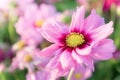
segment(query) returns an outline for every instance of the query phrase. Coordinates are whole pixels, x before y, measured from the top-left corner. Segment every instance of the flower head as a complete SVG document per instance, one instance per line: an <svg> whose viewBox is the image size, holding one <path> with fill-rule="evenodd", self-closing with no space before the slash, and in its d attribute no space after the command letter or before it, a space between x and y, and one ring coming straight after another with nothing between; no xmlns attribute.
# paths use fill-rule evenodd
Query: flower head
<svg viewBox="0 0 120 80"><path fill-rule="evenodd" d="M53 43L52 45L46 48L41 51L40 55L48 57L49 56L53 56L53 59L48 63L47 67L53 67L54 65L54 69L56 67L60 70L68 70L74 67L78 64L82 64L81 63L85 65L89 68L93 70L94 70L94 64L93 60L95 59L100 60L106 60L111 58L113 53L115 49L115 47L113 43L113 40L107 38L113 31L113 26L112 28L113 23L112 21L107 24L104 23L104 19L99 16L94 9L91 13L87 18L84 18L85 13L85 9L83 5L82 7L78 8L77 9L77 10L73 15L70 27L68 27L60 23L53 19L48 20L42 27L42 28L41 32L44 38Z"/></svg>
<svg viewBox="0 0 120 80"><path fill-rule="evenodd" d="M57 77L55 72L53 71L54 72L50 71L44 70L40 70L35 72L30 73L30 71L26 76L26 80L56 80Z"/></svg>
<svg viewBox="0 0 120 80"><path fill-rule="evenodd" d="M37 28L41 28L41 27L45 21L46 20L51 17L52 17L56 14L56 10L55 10L54 6L45 4L41 4L41 6L39 8L35 6L32 8L29 9L31 10L27 10L24 15L25 16L21 16L16 24L16 27L15 27L17 31L17 32L21 37L24 42L31 45L37 45L41 42L42 42L43 39L41 35L36 29ZM50 14L48 13L51 12Z"/></svg>
<svg viewBox="0 0 120 80"><path fill-rule="evenodd" d="M29 47L25 47L21 50L20 50L16 53L16 57L14 57L12 63L10 67L10 71L12 71L17 68L22 69L26 68L31 72L35 70L37 67L38 69L38 65L40 69L41 68L44 66L46 65L44 64L47 64L48 59L45 59L39 56L38 54L40 51L40 50L33 47L27 46Z"/></svg>

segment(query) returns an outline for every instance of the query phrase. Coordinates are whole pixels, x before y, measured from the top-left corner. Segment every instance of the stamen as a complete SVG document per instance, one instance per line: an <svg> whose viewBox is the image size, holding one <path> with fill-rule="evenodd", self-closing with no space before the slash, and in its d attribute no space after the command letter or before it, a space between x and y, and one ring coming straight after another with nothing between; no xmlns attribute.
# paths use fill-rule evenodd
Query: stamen
<svg viewBox="0 0 120 80"><path fill-rule="evenodd" d="M43 25L44 21L43 20L39 20L35 22L35 26L37 27L41 27Z"/></svg>
<svg viewBox="0 0 120 80"><path fill-rule="evenodd" d="M76 73L74 77L75 79L80 80L82 78L82 74L80 73Z"/></svg>
<svg viewBox="0 0 120 80"><path fill-rule="evenodd" d="M24 57L24 61L27 62L31 62L33 60L31 55L25 55Z"/></svg>
<svg viewBox="0 0 120 80"><path fill-rule="evenodd" d="M25 43L24 42L20 40L21 41L19 41L13 45L12 49L14 50L12 51L17 51L22 49L23 47L24 49Z"/></svg>
<svg viewBox="0 0 120 80"><path fill-rule="evenodd" d="M76 47L82 45L85 41L84 36L81 34L74 32L70 33L68 36L67 34L66 41L66 45L69 47Z"/></svg>

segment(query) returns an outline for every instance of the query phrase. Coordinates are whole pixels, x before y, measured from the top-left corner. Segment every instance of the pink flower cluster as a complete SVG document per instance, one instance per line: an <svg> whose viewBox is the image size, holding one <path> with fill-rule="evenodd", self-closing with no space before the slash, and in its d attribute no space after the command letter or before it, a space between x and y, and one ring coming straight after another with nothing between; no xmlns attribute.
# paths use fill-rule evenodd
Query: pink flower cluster
<svg viewBox="0 0 120 80"><path fill-rule="evenodd" d="M57 17L59 16L57 15L62 13L57 12L57 11L53 5L47 4L40 4L40 6L37 5L33 3L32 7L27 8L25 6L20 6L22 7L22 9L25 7L25 9L21 16L19 16L18 20L15 26L16 31L19 35L20 37L20 41L13 46L13 50L16 52L15 56L12 61L12 63L9 69L9 71L13 71L17 68L22 69L28 68L28 73L26 76L26 80L58 80L60 77L65 76L66 78L70 76L69 73L71 73L71 70L73 70L70 80L85 80L91 76L92 75L92 71L94 71L94 64L95 60L106 60L111 59L113 55L112 54L115 50L115 48L113 40L107 37L112 34L113 30L113 23L111 20L109 23L105 24L104 19L98 15L94 9L91 12L89 16L85 18L85 8L84 6L78 7L76 11L73 13L71 22L69 26L67 25L69 24L63 24L61 20L60 22ZM49 42L50 46L43 48L38 47L38 46L43 45L45 41L45 39Z"/></svg>

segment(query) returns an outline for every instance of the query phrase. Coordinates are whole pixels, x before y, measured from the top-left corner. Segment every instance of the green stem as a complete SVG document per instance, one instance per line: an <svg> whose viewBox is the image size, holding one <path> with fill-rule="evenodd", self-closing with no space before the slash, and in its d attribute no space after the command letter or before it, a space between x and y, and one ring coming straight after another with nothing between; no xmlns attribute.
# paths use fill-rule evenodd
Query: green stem
<svg viewBox="0 0 120 80"><path fill-rule="evenodd" d="M15 21L16 16L13 16L13 14L9 13L9 25L8 29L10 41L13 42L14 42L15 36L15 31L14 27Z"/></svg>
<svg viewBox="0 0 120 80"><path fill-rule="evenodd" d="M68 76L67 80L70 80L72 76L74 69L75 68L71 68L71 69Z"/></svg>

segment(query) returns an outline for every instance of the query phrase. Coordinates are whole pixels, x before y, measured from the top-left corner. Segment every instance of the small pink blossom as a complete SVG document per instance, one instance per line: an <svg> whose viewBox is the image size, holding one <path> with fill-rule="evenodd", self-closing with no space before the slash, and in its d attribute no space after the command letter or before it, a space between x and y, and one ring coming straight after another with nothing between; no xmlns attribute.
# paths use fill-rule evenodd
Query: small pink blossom
<svg viewBox="0 0 120 80"><path fill-rule="evenodd" d="M32 45L37 45L41 42L42 42L43 39L41 35L36 29L37 27L41 27L42 25L45 21L46 20L51 17L55 16L57 12L56 11L55 7L51 5L43 4L41 4L39 8L35 6L32 8L29 9L31 10L27 10L24 15L25 16L21 16L16 24L15 28L16 28L17 33L21 36L21 39L26 43Z"/></svg>
<svg viewBox="0 0 120 80"><path fill-rule="evenodd" d="M56 72L52 71L44 71L40 70L35 72L30 73L30 71L26 76L26 80L56 80L57 77Z"/></svg>
<svg viewBox="0 0 120 80"><path fill-rule="evenodd" d="M84 66L80 65L77 65L72 74L71 80L86 80L92 76L92 71Z"/></svg>
<svg viewBox="0 0 120 80"><path fill-rule="evenodd" d="M28 46L30 47L26 47L16 53L16 57L14 57L12 63L10 67L10 71L12 71L16 69L17 68L22 69L27 68L30 72L34 71L37 66L39 66L39 68L45 67L44 66L48 63L46 62L50 59L45 59L39 56L38 54L40 51L41 50L34 48L36 47L32 47Z"/></svg>
<svg viewBox="0 0 120 80"><path fill-rule="evenodd" d="M101 60L107 60L111 58L112 57L112 53L115 51L115 47L112 39L107 38L113 31L113 23L112 21L107 24L104 23L104 19L99 16L94 9L91 13L87 18L84 18L85 12L85 7L83 6L79 8L77 8L77 10L73 15L70 27L67 27L53 19L48 20L42 27L42 28L40 31L44 38L50 42L53 43L52 45L46 48L41 51L40 55L47 57L49 56L53 56L53 57L48 64L47 67L51 67L58 68L58 70L62 72L62 70L66 71L71 69L73 67L74 69L76 65L81 63L85 65L89 68L93 70L94 70L94 59Z"/></svg>

